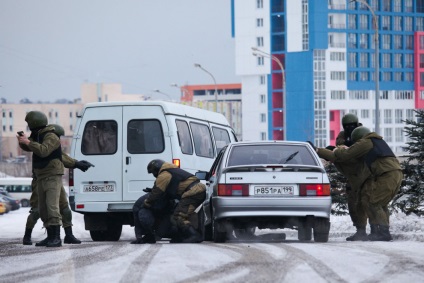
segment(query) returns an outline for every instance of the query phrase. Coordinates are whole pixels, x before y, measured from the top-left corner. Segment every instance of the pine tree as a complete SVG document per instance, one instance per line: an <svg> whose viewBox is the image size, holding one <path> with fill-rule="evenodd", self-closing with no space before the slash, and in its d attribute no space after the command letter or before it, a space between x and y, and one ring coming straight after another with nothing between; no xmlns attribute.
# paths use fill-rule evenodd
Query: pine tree
<svg viewBox="0 0 424 283"><path fill-rule="evenodd" d="M328 175L330 181L331 187L332 204L331 214L336 215L348 215L348 209L346 189L346 185L347 179L338 171L333 163L327 162L325 165L326 171Z"/></svg>
<svg viewBox="0 0 424 283"><path fill-rule="evenodd" d="M404 129L409 140L406 144L405 150L408 152L406 161L401 163L404 175L404 182L401 187L399 192L395 197L392 203L392 207L403 212L408 215L412 213L419 215L424 215L424 138L424 110L414 110L417 118L417 123L413 120L406 120L405 122L407 126Z"/></svg>

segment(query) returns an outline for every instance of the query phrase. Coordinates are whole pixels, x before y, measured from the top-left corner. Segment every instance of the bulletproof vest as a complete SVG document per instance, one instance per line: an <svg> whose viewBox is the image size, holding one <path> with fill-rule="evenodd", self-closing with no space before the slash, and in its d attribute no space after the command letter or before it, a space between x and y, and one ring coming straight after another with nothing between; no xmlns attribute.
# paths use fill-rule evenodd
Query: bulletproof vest
<svg viewBox="0 0 424 283"><path fill-rule="evenodd" d="M354 143L351 137L351 136L346 134L346 130L344 133L344 136L345 140L344 145L349 147L353 145Z"/></svg>
<svg viewBox="0 0 424 283"><path fill-rule="evenodd" d="M172 168L168 169L164 169L163 171L167 171L168 172L172 175L171 180L166 190L166 192L170 199L179 199L182 197L181 196L177 194L178 187L180 182L186 180L190 177L194 176L194 175L183 170L179 168Z"/></svg>
<svg viewBox="0 0 424 283"><path fill-rule="evenodd" d="M388 145L384 140L376 138L371 138L371 140L373 144L373 148L366 154L365 158L365 162L370 169L371 169L371 165L377 158L384 157L395 157L394 153L392 151Z"/></svg>
<svg viewBox="0 0 424 283"><path fill-rule="evenodd" d="M33 160L32 164L33 168L37 169L41 169L46 167L50 161L54 159L58 159L62 162L62 153L61 146L60 146L55 150L50 154L51 155L45 157L41 157L33 153ZM43 141L46 134L51 133L49 132L44 132L46 133L39 134L34 140L41 144Z"/></svg>

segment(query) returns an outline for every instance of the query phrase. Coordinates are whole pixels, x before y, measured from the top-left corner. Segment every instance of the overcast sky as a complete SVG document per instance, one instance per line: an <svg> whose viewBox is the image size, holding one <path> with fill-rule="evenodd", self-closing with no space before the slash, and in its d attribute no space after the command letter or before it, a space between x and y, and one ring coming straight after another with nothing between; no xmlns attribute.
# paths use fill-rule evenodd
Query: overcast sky
<svg viewBox="0 0 424 283"><path fill-rule="evenodd" d="M20 99L27 98L33 101L53 101L64 98L71 100L80 97L80 88L82 83L87 82L121 83L125 94L143 94L157 98L165 98L160 94L151 91L157 88L177 100L180 94L179 90L169 84L213 84L212 78L200 69L194 67L194 63L199 63L215 76L217 83L239 83L241 78L235 75L235 59L234 40L231 35L230 0L82 0L6 0L0 2L0 98L6 98L9 103L18 103Z"/></svg>

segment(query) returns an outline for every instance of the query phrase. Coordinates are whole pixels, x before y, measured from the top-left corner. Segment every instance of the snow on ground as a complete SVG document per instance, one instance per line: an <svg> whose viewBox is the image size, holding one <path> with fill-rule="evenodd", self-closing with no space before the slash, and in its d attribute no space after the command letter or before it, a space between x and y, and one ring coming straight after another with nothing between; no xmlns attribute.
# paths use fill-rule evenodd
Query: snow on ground
<svg viewBox="0 0 424 283"><path fill-rule="evenodd" d="M391 223L390 230L394 239L424 242L424 217L419 217L415 215L411 215L407 216L403 213L394 213L390 219ZM29 214L29 208L21 208L6 214L0 215L0 239L7 239L22 238L25 230L26 219ZM355 232L355 227L353 227L349 216L331 216L331 221L330 238L344 238ZM78 213L73 212L73 232L76 237L86 240L91 240L89 232L84 229L83 215ZM32 236L33 240L42 239L46 236L40 219L33 231ZM125 225L122 232L121 240L132 240L134 237L133 227ZM286 229L287 237L296 237L297 233L296 231ZM268 231L264 230L256 233L264 233ZM63 238L64 234L62 229L61 233ZM367 228L369 233L369 226Z"/></svg>

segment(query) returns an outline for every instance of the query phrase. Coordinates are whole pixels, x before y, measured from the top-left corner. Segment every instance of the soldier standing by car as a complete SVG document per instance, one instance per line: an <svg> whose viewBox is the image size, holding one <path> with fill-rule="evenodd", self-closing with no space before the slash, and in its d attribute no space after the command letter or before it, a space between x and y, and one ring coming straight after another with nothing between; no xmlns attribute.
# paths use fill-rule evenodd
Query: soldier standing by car
<svg viewBox="0 0 424 283"><path fill-rule="evenodd" d="M156 179L153 188L144 202L144 207L151 208L155 202L165 199L173 200L178 199L179 201L174 211L172 219L174 225L178 228L178 233L181 237L181 242L185 243L196 243L204 241L202 235L194 228L198 226L198 221L193 221L196 208L203 204L206 197L206 188L197 177L184 170L180 169L175 165L156 158L150 162L147 167L148 174L153 174ZM176 238L171 239L171 242L180 242L180 239Z"/></svg>
<svg viewBox="0 0 424 283"><path fill-rule="evenodd" d="M72 230L72 213L69 207L66 192L62 184L60 194L59 205L63 226L65 233L64 243L69 244L79 244L82 242L74 236ZM30 200L30 208L31 206L30 214L27 219L25 233L23 239L23 245L32 245L31 236L33 229L40 216L38 208L38 201L37 184L35 175L33 173L33 179L31 184L32 192ZM84 172L94 165L84 160L78 161L70 157L66 154L62 152L62 161L66 169L67 168L78 168ZM53 124L55 134L59 137L59 138L65 134L63 127L59 125ZM46 246L49 239L47 238L37 243L36 246Z"/></svg>
<svg viewBox="0 0 424 283"><path fill-rule="evenodd" d="M367 171L361 161L355 160L351 160L348 162L338 162L334 163L339 172L340 172L349 180L346 184L346 191L348 206L348 210L353 224L356 228L356 233L346 238L347 241L365 240L367 239L366 228L368 218L364 209L360 204L358 200L358 192L364 179L358 179L358 173L361 172ZM358 121L358 117L354 114L348 113L342 117L342 122L343 130L338 135L336 139L336 146L344 146L348 147L352 146L354 142L352 141L351 134L354 129L363 125ZM320 157L325 159L330 158L328 155L324 158L325 152L321 150L317 152Z"/></svg>
<svg viewBox="0 0 424 283"><path fill-rule="evenodd" d="M361 159L363 163L367 166L371 173L370 177L363 184L359 193L360 201L366 210L371 226L371 233L367 238L372 241L391 241L392 237L389 231L389 216L388 204L397 193L401 185L403 174L399 162L390 148L381 136L365 127L361 126L352 131L352 139L355 144L348 148L337 148L334 152L337 161L344 162L354 159Z"/></svg>
<svg viewBox="0 0 424 283"><path fill-rule="evenodd" d="M33 153L32 160L33 172L36 179L36 185L39 198L39 211L43 224L47 231L48 237L47 247L59 247L62 245L60 237L60 227L62 224L62 219L59 206L60 193L62 186L62 176L64 173L64 166L62 162L62 151L59 137L54 132L54 126L47 126L48 122L46 115L39 111L31 111L26 114L25 120L32 133L28 139L24 133L20 133L17 137L21 148L25 150Z"/></svg>

